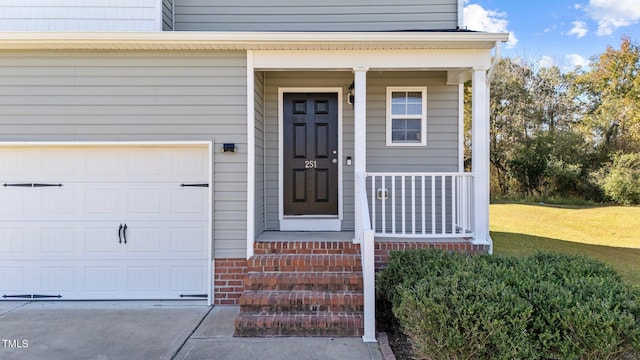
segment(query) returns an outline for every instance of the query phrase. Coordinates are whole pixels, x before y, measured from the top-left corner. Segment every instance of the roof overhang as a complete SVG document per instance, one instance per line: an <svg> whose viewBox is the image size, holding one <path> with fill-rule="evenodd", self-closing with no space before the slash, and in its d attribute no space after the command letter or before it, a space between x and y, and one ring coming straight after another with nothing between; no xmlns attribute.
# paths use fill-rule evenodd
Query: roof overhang
<svg viewBox="0 0 640 360"><path fill-rule="evenodd" d="M202 51L207 50L378 50L435 49L493 49L498 42L506 42L509 38L507 33L491 33L460 31L436 32L425 32L10 32L0 33L0 50L102 51L135 50L155 51L164 50Z"/></svg>

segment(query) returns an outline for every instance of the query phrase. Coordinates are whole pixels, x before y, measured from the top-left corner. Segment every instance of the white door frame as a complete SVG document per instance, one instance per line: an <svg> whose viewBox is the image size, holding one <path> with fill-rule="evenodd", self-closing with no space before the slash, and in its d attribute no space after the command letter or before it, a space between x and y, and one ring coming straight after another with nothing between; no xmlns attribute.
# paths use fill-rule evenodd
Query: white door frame
<svg viewBox="0 0 640 360"><path fill-rule="evenodd" d="M208 176L208 181L210 185L207 190L209 203L207 216L208 244L208 277L207 282L208 286L207 293L207 304L212 305L214 301L214 286L213 281L214 277L213 252L213 225L212 221L213 207L213 140L209 141L55 141L37 142L23 141L19 142L5 141L0 141L0 147L41 147L62 146L77 147L84 146L107 147L136 146L147 146L151 147L156 146L191 146L202 145L207 146L208 163L209 167Z"/></svg>
<svg viewBox="0 0 640 360"><path fill-rule="evenodd" d="M280 87L278 90L278 162L279 166L278 173L278 195L280 231L341 231L341 226L343 218L343 141L343 124L342 95L343 89L340 87ZM304 215L300 216L284 216L283 193L283 176L284 166L283 162L284 158L283 149L284 142L283 127L284 118L283 107L283 97L284 93L335 93L338 97L338 213L337 217L333 216Z"/></svg>

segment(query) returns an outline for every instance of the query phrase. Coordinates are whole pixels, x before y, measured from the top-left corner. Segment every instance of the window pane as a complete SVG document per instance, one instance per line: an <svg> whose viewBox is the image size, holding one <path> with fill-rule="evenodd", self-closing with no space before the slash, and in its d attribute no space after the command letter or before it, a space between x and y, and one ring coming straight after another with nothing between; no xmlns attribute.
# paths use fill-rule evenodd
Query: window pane
<svg viewBox="0 0 640 360"><path fill-rule="evenodd" d="M422 115L422 92L392 92L392 106L391 110L393 115Z"/></svg>
<svg viewBox="0 0 640 360"><path fill-rule="evenodd" d="M418 131L407 131L406 134L406 141L409 142L419 142L420 140L420 132Z"/></svg>
<svg viewBox="0 0 640 360"><path fill-rule="evenodd" d="M406 96L405 98L404 93L395 93L394 91L392 98L392 104L395 105L402 105L402 106L406 105L407 101Z"/></svg>
<svg viewBox="0 0 640 360"><path fill-rule="evenodd" d="M394 92L396 91L392 92L392 101L395 103L397 99L403 102L406 100L406 92Z"/></svg>
<svg viewBox="0 0 640 360"><path fill-rule="evenodd" d="M422 95L422 93L420 92L407 92L406 94L408 102L411 103L421 103Z"/></svg>
<svg viewBox="0 0 640 360"><path fill-rule="evenodd" d="M392 142L420 142L421 124L421 120L413 119L392 119Z"/></svg>
<svg viewBox="0 0 640 360"><path fill-rule="evenodd" d="M407 113L407 111L406 107L407 103L406 92L392 92L392 114L395 115L403 115Z"/></svg>
<svg viewBox="0 0 640 360"><path fill-rule="evenodd" d="M406 110L407 112L406 105L404 104L392 104L392 114L395 115L406 115Z"/></svg>
<svg viewBox="0 0 640 360"><path fill-rule="evenodd" d="M405 140L404 135L405 135L404 132L400 131L394 131L396 130L392 131L392 141L395 142L402 142Z"/></svg>
<svg viewBox="0 0 640 360"><path fill-rule="evenodd" d="M392 130L404 130L406 125L405 126L405 122L402 120L394 119L396 120L392 121Z"/></svg>
<svg viewBox="0 0 640 360"><path fill-rule="evenodd" d="M421 127L421 120L417 119L407 119L409 120L404 120L406 125L406 128L409 130L417 130L419 131Z"/></svg>
<svg viewBox="0 0 640 360"><path fill-rule="evenodd" d="M422 113L422 105L420 104L410 104L407 106L406 113L406 114L411 115L421 115Z"/></svg>

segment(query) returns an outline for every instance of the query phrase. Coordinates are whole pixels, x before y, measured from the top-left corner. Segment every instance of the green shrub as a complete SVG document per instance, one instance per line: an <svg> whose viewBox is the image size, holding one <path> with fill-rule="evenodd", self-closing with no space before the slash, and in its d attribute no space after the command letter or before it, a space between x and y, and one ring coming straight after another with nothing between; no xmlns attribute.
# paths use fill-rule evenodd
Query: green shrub
<svg viewBox="0 0 640 360"><path fill-rule="evenodd" d="M605 194L620 204L629 205L636 205L640 204L640 153L631 153L629 154L620 154L615 157L613 163L604 177L603 182L603 186Z"/></svg>
<svg viewBox="0 0 640 360"><path fill-rule="evenodd" d="M400 290L397 285L402 284L407 287L411 287L425 277L436 278L449 276L462 266L462 263L468 261L467 257L461 254L455 253L448 254L442 251L408 251L404 252L391 252L389 262L385 270L377 274L376 286L379 294L391 301L394 306L398 305L400 300Z"/></svg>
<svg viewBox="0 0 640 360"><path fill-rule="evenodd" d="M638 358L640 354L640 293L628 285L607 265L587 258L570 255L540 253L524 258L503 257L486 255L469 257L436 249L393 253L387 268L379 274L378 294L391 300L394 312L412 342L416 357L424 359L609 359Z"/></svg>

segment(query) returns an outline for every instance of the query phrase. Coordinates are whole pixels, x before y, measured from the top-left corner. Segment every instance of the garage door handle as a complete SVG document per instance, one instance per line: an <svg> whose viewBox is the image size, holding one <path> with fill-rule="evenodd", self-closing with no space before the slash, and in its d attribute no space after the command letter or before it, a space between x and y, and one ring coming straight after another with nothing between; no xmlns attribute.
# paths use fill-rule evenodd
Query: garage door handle
<svg viewBox="0 0 640 360"><path fill-rule="evenodd" d="M122 237L121 233L122 233L123 226L121 223L118 230L119 244L122 244Z"/></svg>
<svg viewBox="0 0 640 360"><path fill-rule="evenodd" d="M127 244L127 240L126 235L127 225L125 224L123 228L123 232L124 244Z"/></svg>

